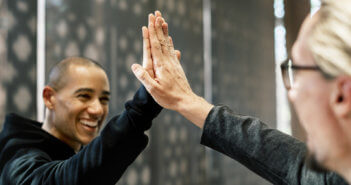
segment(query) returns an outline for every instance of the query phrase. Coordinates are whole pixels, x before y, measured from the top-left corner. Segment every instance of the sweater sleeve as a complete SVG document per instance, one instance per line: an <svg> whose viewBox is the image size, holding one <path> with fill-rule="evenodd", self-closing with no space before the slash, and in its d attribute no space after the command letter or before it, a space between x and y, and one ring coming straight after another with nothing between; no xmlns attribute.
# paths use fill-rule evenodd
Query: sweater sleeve
<svg viewBox="0 0 351 185"><path fill-rule="evenodd" d="M324 185L339 185L348 184L339 176L332 172L322 173L318 173L309 169L306 165L305 158L307 154L307 150L305 144L292 137L274 129L269 128L257 118L235 114L228 107L222 106L215 106L210 112L206 119L201 140L201 144L205 145L226 155L236 160L251 170L274 184L287 185L309 185L313 184Z"/></svg>
<svg viewBox="0 0 351 185"><path fill-rule="evenodd" d="M19 151L6 165L2 174L2 183L12 185L12 184L47 185L80 185L95 184L114 185L122 175L127 168L145 148L148 142L148 138L143 132L150 128L152 120L159 114L162 108L157 104L147 92L143 86L137 92L132 100L127 102L123 113L118 116L113 117L102 131L101 134L79 152L67 160L59 161L52 161L49 156L42 151L37 149L27 149Z"/></svg>

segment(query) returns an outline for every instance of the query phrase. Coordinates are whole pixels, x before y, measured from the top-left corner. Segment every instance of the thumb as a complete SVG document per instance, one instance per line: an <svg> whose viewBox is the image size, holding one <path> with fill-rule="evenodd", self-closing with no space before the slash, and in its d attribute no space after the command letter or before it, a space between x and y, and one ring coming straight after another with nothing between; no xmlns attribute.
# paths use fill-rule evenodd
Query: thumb
<svg viewBox="0 0 351 185"><path fill-rule="evenodd" d="M148 91L153 87L157 86L158 85L154 79L152 79L148 72L140 65L138 64L133 64L131 67L132 70L134 74L137 78L145 87Z"/></svg>
<svg viewBox="0 0 351 185"><path fill-rule="evenodd" d="M176 55L179 61L180 59L181 61L181 52L179 50L175 50Z"/></svg>

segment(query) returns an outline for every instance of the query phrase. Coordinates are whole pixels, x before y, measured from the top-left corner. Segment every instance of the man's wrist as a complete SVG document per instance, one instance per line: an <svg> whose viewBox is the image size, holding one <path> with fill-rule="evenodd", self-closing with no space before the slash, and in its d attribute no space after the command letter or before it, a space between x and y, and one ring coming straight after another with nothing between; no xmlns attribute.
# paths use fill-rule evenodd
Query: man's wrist
<svg viewBox="0 0 351 185"><path fill-rule="evenodd" d="M146 90L145 87L141 86L135 94L132 100L126 102L125 106L126 110L126 114L128 114L134 127L142 131L148 130L151 127L152 121L160 112L162 109L162 107L158 105Z"/></svg>

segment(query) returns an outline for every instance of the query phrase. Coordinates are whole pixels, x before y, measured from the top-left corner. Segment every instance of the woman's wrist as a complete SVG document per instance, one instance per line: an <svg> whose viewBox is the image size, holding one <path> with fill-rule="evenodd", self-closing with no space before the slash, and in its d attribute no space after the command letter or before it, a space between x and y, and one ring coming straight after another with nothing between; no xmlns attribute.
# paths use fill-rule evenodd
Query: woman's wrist
<svg viewBox="0 0 351 185"><path fill-rule="evenodd" d="M182 100L177 111L181 114L187 119L193 123L197 126L201 128L203 128L204 123L209 113L214 106L206 101L205 99L195 94L193 94L186 97L185 97L183 101Z"/></svg>

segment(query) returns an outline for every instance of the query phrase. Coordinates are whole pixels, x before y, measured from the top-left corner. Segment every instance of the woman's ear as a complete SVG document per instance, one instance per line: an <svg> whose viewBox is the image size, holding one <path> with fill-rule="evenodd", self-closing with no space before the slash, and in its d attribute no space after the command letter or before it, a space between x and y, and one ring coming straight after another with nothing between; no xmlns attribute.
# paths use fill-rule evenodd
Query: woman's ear
<svg viewBox="0 0 351 185"><path fill-rule="evenodd" d="M343 118L351 116L351 77L345 76L341 76L336 79L336 87L333 91L331 97L332 105L334 113L339 117L343 117Z"/></svg>
<svg viewBox="0 0 351 185"><path fill-rule="evenodd" d="M54 108L55 102L55 96L54 96L56 92L55 91L52 87L48 86L45 86L43 90L43 98L45 106L50 110L52 110Z"/></svg>

